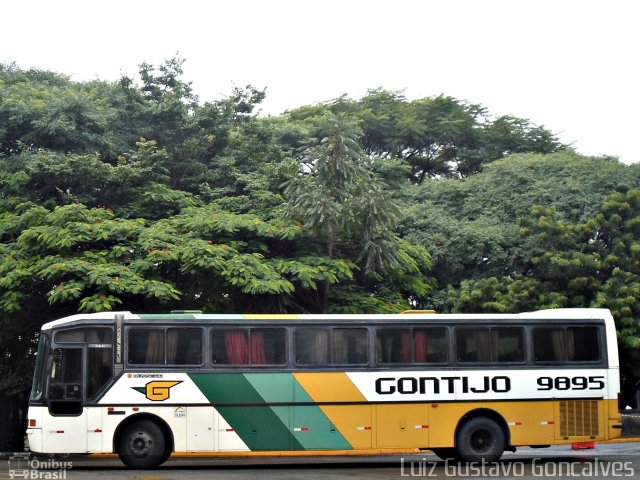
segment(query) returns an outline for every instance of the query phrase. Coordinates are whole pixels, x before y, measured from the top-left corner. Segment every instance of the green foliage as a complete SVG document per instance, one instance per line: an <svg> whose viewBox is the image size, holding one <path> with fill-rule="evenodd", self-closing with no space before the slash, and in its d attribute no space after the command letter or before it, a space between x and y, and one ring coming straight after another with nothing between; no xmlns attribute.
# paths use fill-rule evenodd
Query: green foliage
<svg viewBox="0 0 640 480"><path fill-rule="evenodd" d="M525 154L513 155L486 166L483 172L462 180L451 179L429 180L407 191L403 197L406 215L402 225L402 235L411 242L426 246L433 258L433 275L438 279L441 291L446 291L448 285L456 286L466 279L509 276L528 269L532 258L540 255L549 247L527 233L519 231L519 220L529 216L535 205L556 209L556 221L581 222L596 214L600 205L611 192L640 186L640 177L636 166L626 167L613 159L584 157L573 153L565 152L547 155ZM436 308L444 308L446 301L439 297ZM559 241L551 226L547 234Z"/></svg>
<svg viewBox="0 0 640 480"><path fill-rule="evenodd" d="M318 252L331 258L348 257L357 252L356 262L362 267L364 275L380 280L382 274L398 269L418 275L424 275L428 269L420 270L429 262L417 263L402 251L401 244L394 231L400 216L399 207L379 177L373 173L371 162L365 156L357 140L359 132L347 115L327 116L328 124L322 128L328 135L303 152L303 162L301 171L285 183L285 196L289 199L285 211L287 217L302 224L304 232L312 239ZM324 292L315 308L324 312L329 310L329 289L326 283ZM413 293L422 297L427 293L426 284L419 286L415 283Z"/></svg>
<svg viewBox="0 0 640 480"><path fill-rule="evenodd" d="M55 150L63 153L72 152L77 154L100 153L104 158L112 159L135 140L137 132L127 130L127 119L131 116L126 98L118 85L97 81L82 83L71 82L66 76L38 70L23 71L14 65L6 66L0 64L0 152L9 155L41 149Z"/></svg>
<svg viewBox="0 0 640 480"><path fill-rule="evenodd" d="M492 119L484 107L443 95L408 101L400 91L370 90L366 96L357 101L344 97L313 107L303 107L289 113L292 119L310 124L318 137L326 136L327 132L321 127L329 114L347 114L361 121L362 128L361 142L367 155L401 159L409 168L409 178L419 184L428 178L465 177L482 170L483 166L510 154L523 152L552 153L565 148L551 132L524 119L508 116Z"/></svg>
<svg viewBox="0 0 640 480"><path fill-rule="evenodd" d="M279 187L298 170L298 164L295 158L297 148L286 143L296 137L297 131L278 118L247 119L228 131L228 139L223 155L216 157L215 161L208 164L206 171L200 176L198 190L201 198L214 202L229 210L239 213L257 213L267 216L280 215L278 210L284 201Z"/></svg>
<svg viewBox="0 0 640 480"><path fill-rule="evenodd" d="M0 304L5 312L18 312L29 299L25 292L47 298L50 304L71 304L83 311L109 310L120 304L159 307L181 302L202 305L215 304L217 295L240 298L249 295L277 295L293 294L298 289L316 289L318 281L333 284L353 277L354 264L343 260L334 260L311 256L291 257L273 251L288 252L287 246L300 235L301 229L277 219L265 221L256 216L230 214L210 206L185 208L181 214L156 221L116 218L113 213L104 209L90 209L81 204L71 204L47 211L37 206L23 207L23 214L3 214L2 223L14 226L3 231L0 270Z"/></svg>
<svg viewBox="0 0 640 480"><path fill-rule="evenodd" d="M360 257L363 261L365 270L382 270L398 265L397 240L392 232L399 217L398 207L379 178L375 176L356 139L359 132L347 117L341 115L329 118L328 135L316 145L305 150L302 171L285 183L285 195L288 199L286 213L290 218L302 222L306 231L315 239L324 242L326 253L332 258L341 244L361 245Z"/></svg>

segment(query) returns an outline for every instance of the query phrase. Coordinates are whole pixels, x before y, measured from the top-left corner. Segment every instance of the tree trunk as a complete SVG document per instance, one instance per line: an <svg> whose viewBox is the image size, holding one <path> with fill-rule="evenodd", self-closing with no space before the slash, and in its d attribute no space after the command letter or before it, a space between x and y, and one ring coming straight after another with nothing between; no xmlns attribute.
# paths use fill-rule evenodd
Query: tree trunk
<svg viewBox="0 0 640 480"><path fill-rule="evenodd" d="M322 290L320 310L321 308L320 314L328 313L329 307L330 282L326 281L323 286ZM334 245L335 241L333 237L327 244L327 256L331 259L333 259Z"/></svg>

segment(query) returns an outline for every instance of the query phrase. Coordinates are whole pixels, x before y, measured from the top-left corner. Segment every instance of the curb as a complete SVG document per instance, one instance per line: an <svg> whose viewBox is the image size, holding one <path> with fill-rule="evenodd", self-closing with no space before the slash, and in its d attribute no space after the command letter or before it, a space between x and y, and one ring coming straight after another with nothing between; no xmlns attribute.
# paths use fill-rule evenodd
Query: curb
<svg viewBox="0 0 640 480"><path fill-rule="evenodd" d="M618 438L599 442L596 443L606 444L619 443L627 443L640 442L640 437L622 437Z"/></svg>

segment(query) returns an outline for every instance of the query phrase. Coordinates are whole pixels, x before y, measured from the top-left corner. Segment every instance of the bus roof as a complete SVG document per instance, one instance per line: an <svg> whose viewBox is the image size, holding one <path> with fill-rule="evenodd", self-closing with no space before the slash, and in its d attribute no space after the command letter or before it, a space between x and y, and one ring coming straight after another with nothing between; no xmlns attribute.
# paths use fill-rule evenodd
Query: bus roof
<svg viewBox="0 0 640 480"><path fill-rule="evenodd" d="M610 311L606 309L588 308L577 308L573 309L552 309L512 314L437 314L426 311L422 313L374 314L213 314L191 313L141 314L135 314L127 311L117 312L105 312L85 314L77 314L46 323L42 326L42 330L47 330L67 324L83 321L88 321L98 323L102 321L114 321L117 315L122 316L125 320L176 321L186 320L217 321L268 320L289 320L342 321L346 320L369 321L396 320L400 321L415 320L441 321L446 320L468 320L481 318L485 320L528 319L554 319L558 320L571 319L604 319L612 317Z"/></svg>

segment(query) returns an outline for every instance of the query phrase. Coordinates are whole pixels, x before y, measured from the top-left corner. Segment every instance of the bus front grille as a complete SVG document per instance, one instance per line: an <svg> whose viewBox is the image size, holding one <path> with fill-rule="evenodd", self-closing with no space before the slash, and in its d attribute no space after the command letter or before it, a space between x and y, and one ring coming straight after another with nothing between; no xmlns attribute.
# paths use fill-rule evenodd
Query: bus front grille
<svg viewBox="0 0 640 480"><path fill-rule="evenodd" d="M566 400L560 402L560 433L562 437L581 436L598 436L599 432L598 402L594 400Z"/></svg>

